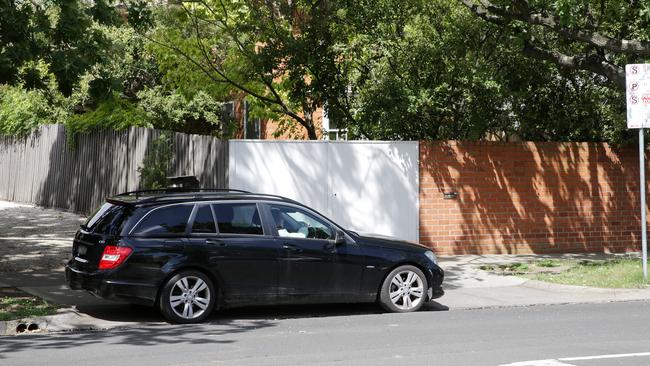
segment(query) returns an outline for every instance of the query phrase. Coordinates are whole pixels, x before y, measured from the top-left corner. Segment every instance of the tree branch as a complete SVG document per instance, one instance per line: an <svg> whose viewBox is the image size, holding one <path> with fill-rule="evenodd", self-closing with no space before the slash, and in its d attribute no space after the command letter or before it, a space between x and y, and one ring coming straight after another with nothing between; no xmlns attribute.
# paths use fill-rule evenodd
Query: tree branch
<svg viewBox="0 0 650 366"><path fill-rule="evenodd" d="M557 51L543 49L526 42L524 46L523 53L531 57L552 62L564 68L572 70L586 70L602 76L615 83L620 89L624 90L626 86L625 83L625 72L623 68L612 64L606 61L601 57L597 55L590 55L585 57L581 56L572 56L566 55Z"/></svg>
<svg viewBox="0 0 650 366"><path fill-rule="evenodd" d="M650 55L650 42L636 40L616 39L597 32L581 29L574 29L567 27L561 25L558 17L554 15L545 15L541 13L533 13L527 0L513 0L515 5L512 10L507 10L491 3L487 0L480 0L481 5L476 4L473 0L458 0L464 5L470 9L473 13L485 20L493 23L500 24L508 23L514 20L522 21L531 25L540 25L570 40L583 42L609 51L621 53L629 53L643 55Z"/></svg>

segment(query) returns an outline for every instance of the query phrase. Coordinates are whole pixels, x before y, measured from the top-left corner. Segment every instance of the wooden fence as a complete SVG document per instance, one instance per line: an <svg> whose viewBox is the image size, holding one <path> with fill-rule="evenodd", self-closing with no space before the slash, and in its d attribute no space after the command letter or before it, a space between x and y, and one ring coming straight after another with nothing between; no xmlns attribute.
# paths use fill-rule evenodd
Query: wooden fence
<svg viewBox="0 0 650 366"><path fill-rule="evenodd" d="M61 125L47 125L25 138L6 137L0 136L0 199L30 203L46 207L55 207L82 213L90 213L102 203L105 197L122 192L135 190L140 187L140 176L138 171L151 143L162 131L143 128L132 128L119 132L107 130L78 135L73 147L68 143L65 127ZM211 188L228 188L228 142L206 136L171 133L173 155L168 175L196 175L202 187Z"/></svg>

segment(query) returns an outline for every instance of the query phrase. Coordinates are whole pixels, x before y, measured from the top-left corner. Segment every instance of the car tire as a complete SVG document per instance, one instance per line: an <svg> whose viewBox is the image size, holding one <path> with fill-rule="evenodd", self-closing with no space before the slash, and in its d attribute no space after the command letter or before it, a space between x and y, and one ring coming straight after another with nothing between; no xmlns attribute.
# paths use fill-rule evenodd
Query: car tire
<svg viewBox="0 0 650 366"><path fill-rule="evenodd" d="M427 281L423 272L415 266L409 265L403 265L396 268L387 275L382 285L380 292L379 301L381 305L386 311L399 313L412 312L419 310L424 304L426 300L428 287Z"/></svg>
<svg viewBox="0 0 650 366"><path fill-rule="evenodd" d="M209 316L213 309L216 301L216 293L214 285L211 279L203 273L195 270L186 270L176 274L166 281L160 292L158 303L161 312L164 318L171 323L188 324L199 323L203 321Z"/></svg>

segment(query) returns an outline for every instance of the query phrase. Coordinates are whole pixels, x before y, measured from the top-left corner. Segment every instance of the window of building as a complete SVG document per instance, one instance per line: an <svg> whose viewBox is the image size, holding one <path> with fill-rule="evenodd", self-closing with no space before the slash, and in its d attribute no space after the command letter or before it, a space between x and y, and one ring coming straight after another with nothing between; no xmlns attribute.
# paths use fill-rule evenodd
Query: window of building
<svg viewBox="0 0 650 366"><path fill-rule="evenodd" d="M337 123L335 119L329 119L327 104L324 107L324 113L322 121L322 127L324 131L323 139L330 140L347 140L348 134L347 129L342 129L338 128Z"/></svg>
<svg viewBox="0 0 650 366"><path fill-rule="evenodd" d="M246 101L244 101L244 124L243 128L244 132L244 139L261 139L261 118L251 118L249 115L250 104Z"/></svg>

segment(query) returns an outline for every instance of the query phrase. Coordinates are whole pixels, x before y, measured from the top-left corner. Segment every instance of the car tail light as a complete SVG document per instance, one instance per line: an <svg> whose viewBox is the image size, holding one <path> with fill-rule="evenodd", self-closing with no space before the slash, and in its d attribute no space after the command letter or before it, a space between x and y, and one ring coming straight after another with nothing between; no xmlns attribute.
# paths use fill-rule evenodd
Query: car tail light
<svg viewBox="0 0 650 366"><path fill-rule="evenodd" d="M99 263L99 270L113 269L117 267L125 261L127 257L131 254L133 248L121 246L107 245L104 249L102 256Z"/></svg>

